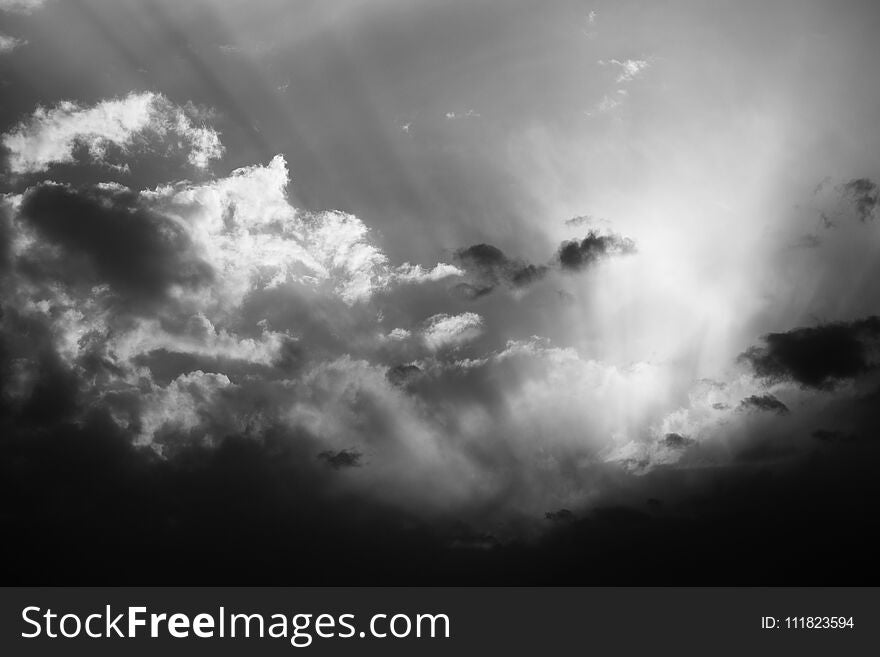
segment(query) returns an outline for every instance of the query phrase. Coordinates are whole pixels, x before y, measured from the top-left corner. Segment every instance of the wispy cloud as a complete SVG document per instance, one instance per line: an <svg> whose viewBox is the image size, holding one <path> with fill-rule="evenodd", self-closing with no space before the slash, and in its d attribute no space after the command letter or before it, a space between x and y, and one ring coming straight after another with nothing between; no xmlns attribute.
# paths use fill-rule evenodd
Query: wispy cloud
<svg viewBox="0 0 880 657"><path fill-rule="evenodd" d="M15 49L27 44L26 40L2 34L0 34L0 54L4 54L12 52Z"/></svg>
<svg viewBox="0 0 880 657"><path fill-rule="evenodd" d="M480 118L481 114L473 109L469 109L464 112L458 112L450 111L445 114L445 118L448 120L452 120L470 118Z"/></svg>
<svg viewBox="0 0 880 657"><path fill-rule="evenodd" d="M0 11L6 11L14 13L29 13L39 8L45 4L47 0L0 0Z"/></svg>
<svg viewBox="0 0 880 657"><path fill-rule="evenodd" d="M627 59L625 60L611 59L609 60L599 60L599 64L603 66L613 66L619 68L619 73L615 82L622 83L631 81L640 75L649 65L648 60L641 60Z"/></svg>

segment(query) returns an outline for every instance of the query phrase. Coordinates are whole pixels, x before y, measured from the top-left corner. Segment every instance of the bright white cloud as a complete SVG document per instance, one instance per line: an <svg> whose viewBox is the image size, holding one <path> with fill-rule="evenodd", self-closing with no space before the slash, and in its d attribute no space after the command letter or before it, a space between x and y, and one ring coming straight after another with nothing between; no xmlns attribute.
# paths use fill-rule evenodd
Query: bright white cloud
<svg viewBox="0 0 880 657"><path fill-rule="evenodd" d="M396 281L403 283L416 283L441 280L453 276L463 276L464 272L456 266L445 263L440 263L431 269L426 269L419 265L413 265L409 263L404 263L393 271L392 278Z"/></svg>
<svg viewBox="0 0 880 657"><path fill-rule="evenodd" d="M423 337L425 343L431 350L437 350L442 348L459 346L479 337L483 330L483 321L479 314L469 312L457 315L437 314L426 320Z"/></svg>
<svg viewBox="0 0 880 657"><path fill-rule="evenodd" d="M212 128L197 125L184 108L175 105L160 93L131 93L123 98L102 101L91 107L84 107L72 101L64 101L51 108L38 107L30 117L2 136L2 143L10 151L9 164L11 172L19 174L41 172L56 164L75 162L76 147L84 147L92 160L102 163L111 145L125 151L137 146L148 146L151 138L159 140L172 139L183 144L189 163L196 167L205 169L211 160L220 157L224 151L218 135Z"/></svg>
<svg viewBox="0 0 880 657"><path fill-rule="evenodd" d="M285 159L279 154L268 165L247 167L235 171L228 177L204 184L181 187L166 186L145 194L154 204L186 225L200 253L211 266L219 280L211 291L226 305L237 305L246 294L256 288L264 289L291 282L328 286L349 305L366 300L377 291L399 283L419 283L461 274L458 268L442 263L429 270L408 263L393 269L384 253L371 242L367 226L353 214L331 211L314 213L304 212L290 205L286 193L289 177Z"/></svg>

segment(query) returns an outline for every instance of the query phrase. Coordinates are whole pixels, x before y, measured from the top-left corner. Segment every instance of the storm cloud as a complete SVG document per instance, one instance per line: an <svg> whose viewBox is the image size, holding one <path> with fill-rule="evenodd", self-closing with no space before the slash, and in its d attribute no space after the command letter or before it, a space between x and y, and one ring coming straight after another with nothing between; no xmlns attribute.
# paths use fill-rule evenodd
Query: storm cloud
<svg viewBox="0 0 880 657"><path fill-rule="evenodd" d="M743 399L737 407L744 410L754 410L759 411L772 412L780 415L784 415L790 412L787 406L772 394L764 394L760 395L751 395Z"/></svg>
<svg viewBox="0 0 880 657"><path fill-rule="evenodd" d="M557 255L557 259L563 270L576 271L584 269L609 256L618 255L625 255L635 253L636 249L634 241L628 238L612 233L602 234L595 230L591 230L583 239L566 241L560 245Z"/></svg>
<svg viewBox="0 0 880 657"><path fill-rule="evenodd" d="M771 333L763 336L763 344L751 347L740 357L750 364L758 376L772 381L791 380L807 387L818 388L831 388L839 381L853 378L876 368L876 346L880 336L880 318L873 316L850 322L839 322L810 327L798 328L782 333Z"/></svg>
<svg viewBox="0 0 880 657"><path fill-rule="evenodd" d="M458 250L455 254L456 260L471 277L471 282L460 284L459 291L470 298L477 298L489 293L500 285L506 285L514 289L525 287L543 278L548 270L547 266L528 263L522 260L508 257L505 253L493 245L482 243Z"/></svg>
<svg viewBox="0 0 880 657"><path fill-rule="evenodd" d="M198 257L188 233L183 226L169 218L142 206L136 194L124 188L109 186L80 190L57 184L43 184L28 190L22 201L21 215L25 222L36 229L48 242L61 248L69 258L84 257L92 267L96 275L95 282L106 282L124 294L154 299L167 293L171 286L198 287L212 281L212 267ZM69 267L64 267L62 283L72 282L78 274Z"/></svg>

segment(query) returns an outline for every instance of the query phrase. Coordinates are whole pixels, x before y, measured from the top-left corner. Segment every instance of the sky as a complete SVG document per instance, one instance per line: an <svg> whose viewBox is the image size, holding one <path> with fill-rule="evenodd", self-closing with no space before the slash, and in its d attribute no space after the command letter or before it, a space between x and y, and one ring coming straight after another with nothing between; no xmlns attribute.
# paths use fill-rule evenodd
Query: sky
<svg viewBox="0 0 880 657"><path fill-rule="evenodd" d="M8 580L148 577L175 583L863 583L871 558L863 537L877 528L878 269L880 181L880 85L875 81L880 13L871 1L664 2L349 0L319 1L0 0L0 342L3 516L17 535L22 567L4 569ZM809 581L801 567L824 555Z"/></svg>

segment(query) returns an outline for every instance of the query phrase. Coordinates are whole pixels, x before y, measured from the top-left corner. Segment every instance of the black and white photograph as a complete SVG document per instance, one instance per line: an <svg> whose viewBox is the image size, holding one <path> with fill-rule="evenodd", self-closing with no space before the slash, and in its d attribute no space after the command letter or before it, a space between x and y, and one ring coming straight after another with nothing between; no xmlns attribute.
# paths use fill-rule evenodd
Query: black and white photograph
<svg viewBox="0 0 880 657"><path fill-rule="evenodd" d="M876 586L880 495L880 4L869 0L0 0L0 525L3 586L554 586Z"/></svg>

